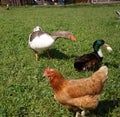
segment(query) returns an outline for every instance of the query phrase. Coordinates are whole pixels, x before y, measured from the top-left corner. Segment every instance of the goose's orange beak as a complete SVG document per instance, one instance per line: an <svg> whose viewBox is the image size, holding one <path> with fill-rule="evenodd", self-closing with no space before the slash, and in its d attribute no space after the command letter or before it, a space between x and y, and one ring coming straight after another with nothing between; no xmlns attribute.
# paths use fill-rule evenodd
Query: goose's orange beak
<svg viewBox="0 0 120 117"><path fill-rule="evenodd" d="M70 39L73 41L76 41L76 39L74 35L71 35Z"/></svg>

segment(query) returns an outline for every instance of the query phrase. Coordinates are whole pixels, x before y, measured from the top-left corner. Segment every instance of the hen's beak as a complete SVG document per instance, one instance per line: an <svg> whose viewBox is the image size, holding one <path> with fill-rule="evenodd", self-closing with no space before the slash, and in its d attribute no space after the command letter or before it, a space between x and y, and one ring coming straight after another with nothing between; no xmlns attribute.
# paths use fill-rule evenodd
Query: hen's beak
<svg viewBox="0 0 120 117"><path fill-rule="evenodd" d="M46 77L46 73L50 71L50 67L48 66L45 70L43 74L43 77Z"/></svg>
<svg viewBox="0 0 120 117"><path fill-rule="evenodd" d="M42 77L45 78L46 77L45 72Z"/></svg>
<svg viewBox="0 0 120 117"><path fill-rule="evenodd" d="M76 41L76 39L74 35L71 35L70 39L73 41Z"/></svg>
<svg viewBox="0 0 120 117"><path fill-rule="evenodd" d="M109 52L113 51L112 50L112 49L109 45L105 43L104 45Z"/></svg>

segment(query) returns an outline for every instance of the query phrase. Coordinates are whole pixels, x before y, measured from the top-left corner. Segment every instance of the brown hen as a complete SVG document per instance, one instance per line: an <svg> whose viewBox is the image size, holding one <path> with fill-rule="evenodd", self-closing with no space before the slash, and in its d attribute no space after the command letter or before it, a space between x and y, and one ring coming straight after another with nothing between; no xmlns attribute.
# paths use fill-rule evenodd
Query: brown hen
<svg viewBox="0 0 120 117"><path fill-rule="evenodd" d="M109 69L105 66L102 66L99 70L94 73L93 74L93 75L88 78L76 79L65 79L59 71L52 69L49 68L49 67L45 69L44 74L44 76L47 76L50 80L51 87L53 88L54 96L57 101L61 104L65 106L66 108L71 109L75 111L76 111L76 117L78 117L78 114L81 109L81 116L85 116L85 112L88 110L91 110L96 108L98 104L99 100L99 97L103 88L105 82L107 78L108 70Z"/></svg>

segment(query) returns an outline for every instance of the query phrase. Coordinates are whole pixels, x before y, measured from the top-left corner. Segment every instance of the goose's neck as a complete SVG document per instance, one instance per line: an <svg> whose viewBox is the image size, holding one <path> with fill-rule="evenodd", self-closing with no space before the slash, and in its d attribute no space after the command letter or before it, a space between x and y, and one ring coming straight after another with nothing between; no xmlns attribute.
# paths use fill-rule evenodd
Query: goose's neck
<svg viewBox="0 0 120 117"><path fill-rule="evenodd" d="M69 36L65 31L57 31L59 32L55 32L51 34L52 38L56 40L56 39L60 38L64 38L69 39L70 38L70 34Z"/></svg>

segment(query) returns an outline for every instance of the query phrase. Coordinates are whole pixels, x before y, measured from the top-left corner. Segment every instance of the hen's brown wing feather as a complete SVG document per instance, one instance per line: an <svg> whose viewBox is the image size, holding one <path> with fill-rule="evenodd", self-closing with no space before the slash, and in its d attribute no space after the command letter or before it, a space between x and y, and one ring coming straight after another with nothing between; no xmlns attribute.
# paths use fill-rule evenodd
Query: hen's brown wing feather
<svg viewBox="0 0 120 117"><path fill-rule="evenodd" d="M81 96L90 95L94 95L99 94L102 88L102 84L101 81L95 80L90 79L92 78L89 78L85 79L75 80L71 80L70 79L69 84L66 88L66 93L68 93L71 98L76 98Z"/></svg>
<svg viewBox="0 0 120 117"><path fill-rule="evenodd" d="M99 98L99 95L87 95L85 96L84 96L76 98L71 98L71 99L67 101L68 105L73 105L82 109L84 108L85 109L95 109L97 107Z"/></svg>

